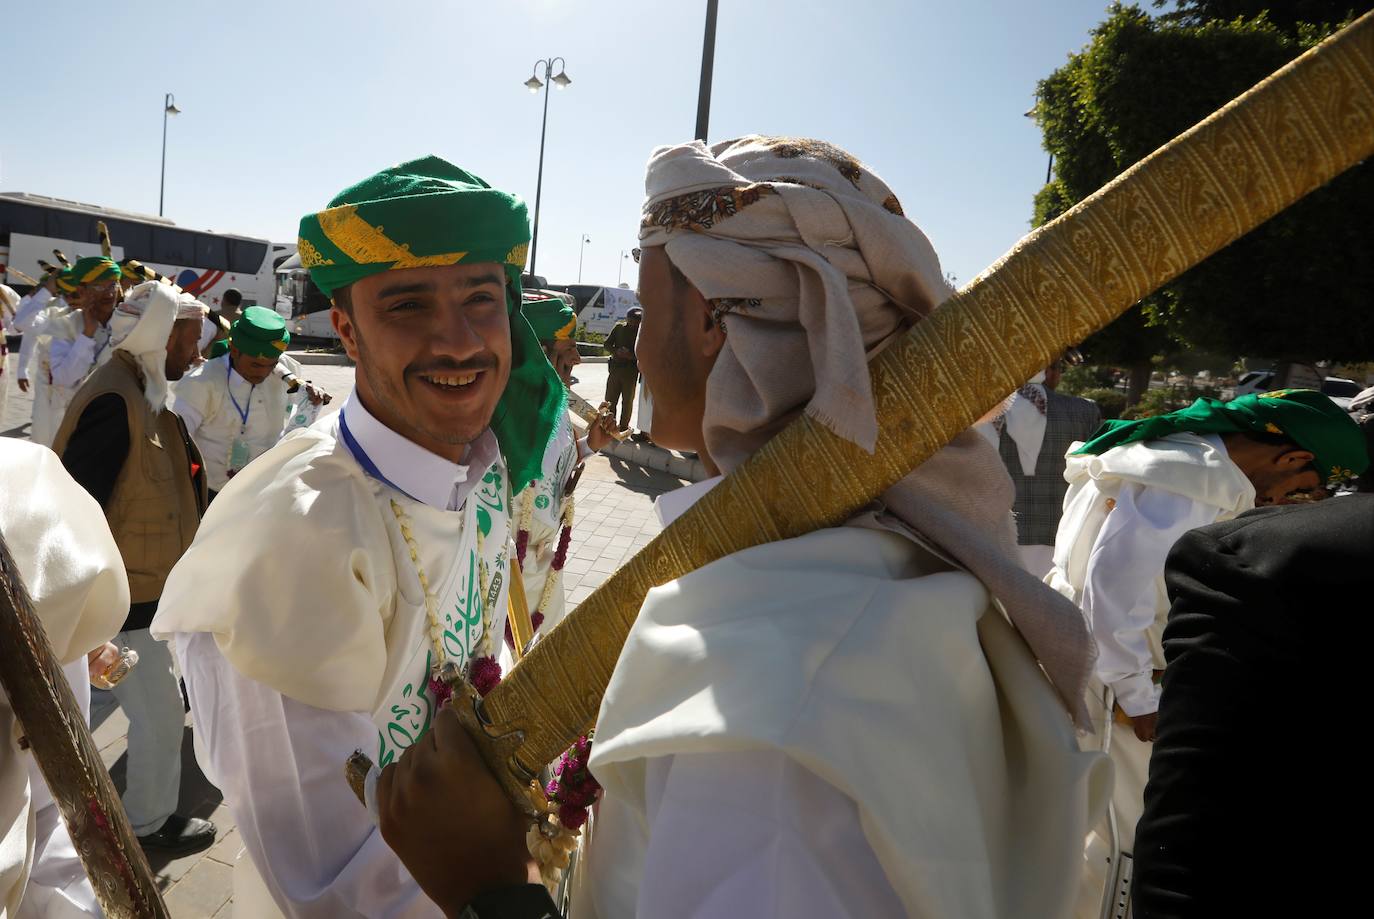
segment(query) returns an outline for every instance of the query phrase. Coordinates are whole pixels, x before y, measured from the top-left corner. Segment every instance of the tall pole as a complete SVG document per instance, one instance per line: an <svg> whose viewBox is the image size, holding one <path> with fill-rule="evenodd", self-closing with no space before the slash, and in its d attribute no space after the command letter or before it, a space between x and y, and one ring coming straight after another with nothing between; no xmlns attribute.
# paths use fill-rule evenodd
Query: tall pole
<svg viewBox="0 0 1374 919"><path fill-rule="evenodd" d="M621 259L619 264L618 279L618 287L623 283L623 269L624 263L628 257L627 251L621 249Z"/></svg>
<svg viewBox="0 0 1374 919"><path fill-rule="evenodd" d="M707 137L709 118L718 0L707 0L707 10L703 48L695 137L705 143Z"/></svg>
<svg viewBox="0 0 1374 919"><path fill-rule="evenodd" d="M579 250L579 262L578 283L580 284L582 280L583 254L584 254L586 242L589 242L589 236L586 234L582 234Z"/></svg>
<svg viewBox="0 0 1374 919"><path fill-rule="evenodd" d="M550 89L551 59L545 63L543 122L542 120L535 211L533 225L529 273L532 277L536 272L536 267L540 206L542 194L542 171L544 159L545 142L547 123L548 100Z"/></svg>
<svg viewBox="0 0 1374 919"><path fill-rule="evenodd" d="M165 190L165 173L166 151L167 125L168 116L171 104L171 94L167 93L164 100L164 119L162 143L162 154L159 205L158 215L163 217Z"/></svg>

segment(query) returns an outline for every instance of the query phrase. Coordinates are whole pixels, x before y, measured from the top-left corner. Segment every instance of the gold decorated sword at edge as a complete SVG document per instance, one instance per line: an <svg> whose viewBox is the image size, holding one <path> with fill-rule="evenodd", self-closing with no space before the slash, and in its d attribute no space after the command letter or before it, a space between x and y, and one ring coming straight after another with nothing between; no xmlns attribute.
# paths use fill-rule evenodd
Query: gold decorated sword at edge
<svg viewBox="0 0 1374 919"><path fill-rule="evenodd" d="M1010 252L916 326L870 364L880 435L871 455L803 416L710 491L549 632L485 698L453 696L459 715L513 801L522 802L531 779L592 723L622 646L647 591L731 553L840 523L918 466L1068 347L1101 328L1145 296L1374 152L1374 16L1371 12L1312 49L1138 163L1062 216L1023 238Z"/></svg>
<svg viewBox="0 0 1374 919"><path fill-rule="evenodd" d="M55 658L44 627L36 615L5 541L0 537L0 682L61 814L106 919L166 919L170 916L155 880L60 665Z"/></svg>

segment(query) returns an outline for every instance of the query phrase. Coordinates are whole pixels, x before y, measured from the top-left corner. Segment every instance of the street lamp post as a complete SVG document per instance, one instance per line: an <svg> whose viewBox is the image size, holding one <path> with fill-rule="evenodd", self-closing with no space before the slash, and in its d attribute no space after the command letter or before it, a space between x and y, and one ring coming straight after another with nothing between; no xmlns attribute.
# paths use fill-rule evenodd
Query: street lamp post
<svg viewBox="0 0 1374 919"><path fill-rule="evenodd" d="M536 195L536 204L533 225L530 260L528 272L533 276L536 272L537 247L542 186L542 173L547 125L548 95L547 84L551 82L556 84L560 90L567 87L572 81L565 73L566 61L561 57L542 59L535 62L532 75L524 84L532 93L537 93L541 88L545 90ZM551 75L554 62L560 63L559 74ZM541 64L544 68L544 76L542 82L538 74Z"/></svg>
<svg viewBox="0 0 1374 919"><path fill-rule="evenodd" d="M165 192L165 174L166 152L167 124L168 116L179 114L181 110L176 106L173 93L166 93L164 101L164 120L162 146L162 158L158 216L163 216Z"/></svg>
<svg viewBox="0 0 1374 919"><path fill-rule="evenodd" d="M629 259L629 254L627 250L621 250L621 258L618 275L618 287L623 283L623 270L625 262Z"/></svg>
<svg viewBox="0 0 1374 919"><path fill-rule="evenodd" d="M590 242L590 236L584 233L581 237L579 251L579 262L578 283L580 284L582 280L583 254L585 249L585 245Z"/></svg>

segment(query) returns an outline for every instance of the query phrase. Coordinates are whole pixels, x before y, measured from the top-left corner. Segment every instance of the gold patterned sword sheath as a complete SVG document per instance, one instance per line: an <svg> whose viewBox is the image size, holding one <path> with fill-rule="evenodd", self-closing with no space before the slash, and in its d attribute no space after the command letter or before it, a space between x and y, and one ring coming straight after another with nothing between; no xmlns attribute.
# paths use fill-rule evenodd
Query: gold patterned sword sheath
<svg viewBox="0 0 1374 919"><path fill-rule="evenodd" d="M1374 17L1371 12L1312 49L1138 163L1062 216L1021 239L1011 250L870 364L880 434L872 455L803 416L779 434L651 542L545 636L485 698L453 696L460 718L513 800L526 808L529 781L593 723L617 658L646 592L726 555L843 522L958 435L1066 348L1101 328L1142 298L1374 152ZM349 781L359 790L357 760L349 768Z"/></svg>
<svg viewBox="0 0 1374 919"><path fill-rule="evenodd" d="M36 615L8 549L0 537L0 679L29 746L50 789L106 919L166 919L169 915L152 873L58 661L54 657L46 632Z"/></svg>

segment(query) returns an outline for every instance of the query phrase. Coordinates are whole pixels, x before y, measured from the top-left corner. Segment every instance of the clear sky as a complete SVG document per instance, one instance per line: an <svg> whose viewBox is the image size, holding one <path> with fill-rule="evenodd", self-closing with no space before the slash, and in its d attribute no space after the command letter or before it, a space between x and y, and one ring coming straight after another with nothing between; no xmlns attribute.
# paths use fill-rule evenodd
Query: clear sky
<svg viewBox="0 0 1374 919"><path fill-rule="evenodd" d="M299 215L322 206L340 189L386 165L433 152L534 203L542 100L523 86L538 58L562 55L573 84L550 98L538 271L557 283L577 280L580 235L586 235L584 282L615 285L623 251L635 246L645 158L655 145L689 140L694 132L705 0L228 0L65 0L5 0L8 39L0 53L5 103L0 125L0 190L32 192L147 213L157 213L163 94L171 91L183 113L169 121L165 214L183 226L293 241ZM1022 114L1032 105L1035 84L1086 42L1089 30L1105 17L1106 0L721 0L710 127L711 141L752 133L810 135L844 146L882 175L935 244L946 270L966 283L1028 231L1032 196L1044 180L1046 160L1036 125ZM626 261L624 281L635 283L634 265Z"/></svg>

